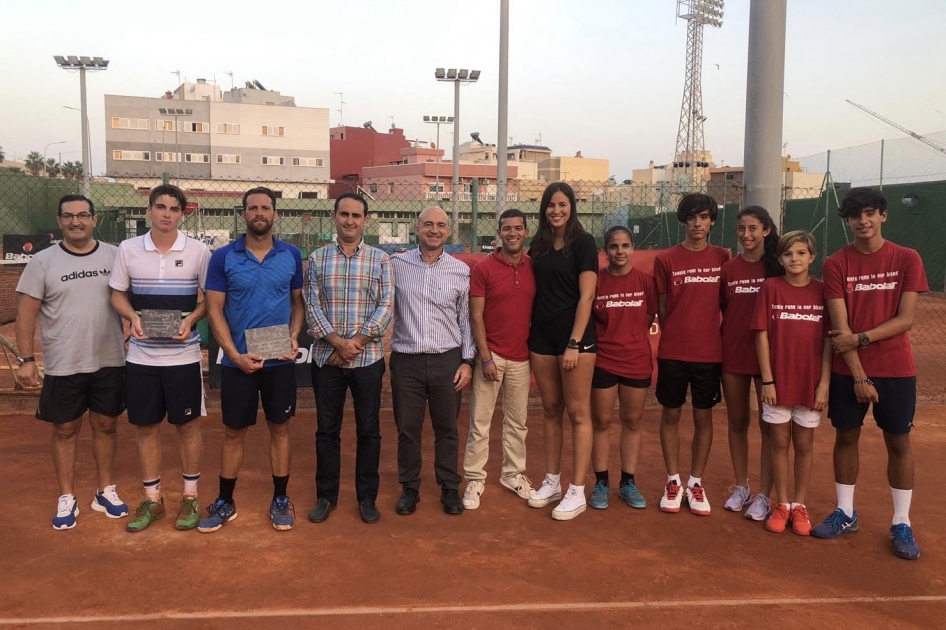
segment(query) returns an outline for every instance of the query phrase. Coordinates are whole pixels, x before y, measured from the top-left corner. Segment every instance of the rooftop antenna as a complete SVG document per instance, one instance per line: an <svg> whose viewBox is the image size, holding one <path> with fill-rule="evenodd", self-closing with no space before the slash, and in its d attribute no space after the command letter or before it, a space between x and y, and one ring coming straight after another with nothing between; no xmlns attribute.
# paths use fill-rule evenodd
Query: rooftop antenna
<svg viewBox="0 0 946 630"><path fill-rule="evenodd" d="M229 75L231 82L231 90L235 89L234 88L234 84L233 73L232 71L227 71L226 75L227 74Z"/></svg>
<svg viewBox="0 0 946 630"><path fill-rule="evenodd" d="M393 114L387 117L389 117L391 121L391 130L396 129L396 127Z"/></svg>
<svg viewBox="0 0 946 630"><path fill-rule="evenodd" d="M537 132L535 141L536 145L541 146L542 142L542 134L541 132Z"/></svg>
<svg viewBox="0 0 946 630"><path fill-rule="evenodd" d="M179 89L181 85L181 72L178 70L174 71L171 71L171 73L176 75L177 77L177 81L179 85ZM183 98L183 89L181 89L180 92L180 98Z"/></svg>
<svg viewBox="0 0 946 630"><path fill-rule="evenodd" d="M339 122L339 126L343 126L343 106L347 103L343 99L343 92L337 92L333 94L340 96L340 106L338 110L340 115Z"/></svg>

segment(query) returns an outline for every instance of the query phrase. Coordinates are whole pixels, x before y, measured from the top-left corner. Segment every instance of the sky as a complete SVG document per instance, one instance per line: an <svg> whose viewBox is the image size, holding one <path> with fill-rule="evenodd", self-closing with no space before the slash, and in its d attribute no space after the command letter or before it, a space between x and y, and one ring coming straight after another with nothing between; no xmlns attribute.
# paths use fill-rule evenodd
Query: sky
<svg viewBox="0 0 946 630"><path fill-rule="evenodd" d="M56 67L53 54L103 56L111 61L107 71L87 75L94 173L104 168L104 94L159 96L177 86L176 70L189 81L202 77L227 89L251 79L296 98L297 106L330 108L332 124L360 125L369 119L379 131L395 123L411 139L435 140L436 127L422 123L423 115L453 115L453 86L434 80L435 67L480 69L480 82L461 88L461 143L477 130L484 142L496 143L498 118L499 0L283 0L271 3L205 0L198 2L3 0L0 10L5 27L0 46L6 95L0 102L0 145L10 160L50 145L48 153L65 161L81 159L80 114L64 107L79 107L78 75ZM535 143L538 138L557 155L607 158L618 182L631 177L631 169L669 162L675 146L684 80L686 22L676 19L675 0L510 0L508 133L515 143ZM788 153L798 157L904 135L844 102L852 99L919 134L946 130L946 58L941 45L946 6L941 0L788 0L783 139ZM705 141L717 164L742 165L743 151L749 0L727 0L722 28L705 28L702 84ZM442 126L441 141L449 155L453 137Z"/></svg>

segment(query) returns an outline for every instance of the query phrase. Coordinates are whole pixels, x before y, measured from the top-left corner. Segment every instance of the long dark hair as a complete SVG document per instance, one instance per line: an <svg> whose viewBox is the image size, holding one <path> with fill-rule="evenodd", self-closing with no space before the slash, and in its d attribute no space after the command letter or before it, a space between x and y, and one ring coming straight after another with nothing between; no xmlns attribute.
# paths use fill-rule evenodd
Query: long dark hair
<svg viewBox="0 0 946 630"><path fill-rule="evenodd" d="M571 208L564 232L564 242L563 253L567 255L573 243L578 236L586 233L578 220L576 196L571 186L564 182L555 182L547 186L541 198L538 219L538 227L530 247L529 254L530 258L538 258L548 254L553 250L554 238L554 232L547 219L546 211L553 195L558 192L562 193L568 198Z"/></svg>
<svg viewBox="0 0 946 630"><path fill-rule="evenodd" d="M741 209L736 216L737 221L746 216L753 217L761 223L764 229L768 229L769 233L764 237L762 262L764 266L766 278L785 275L785 269L778 263L777 249L780 238L773 220L767 210L761 206L753 205Z"/></svg>

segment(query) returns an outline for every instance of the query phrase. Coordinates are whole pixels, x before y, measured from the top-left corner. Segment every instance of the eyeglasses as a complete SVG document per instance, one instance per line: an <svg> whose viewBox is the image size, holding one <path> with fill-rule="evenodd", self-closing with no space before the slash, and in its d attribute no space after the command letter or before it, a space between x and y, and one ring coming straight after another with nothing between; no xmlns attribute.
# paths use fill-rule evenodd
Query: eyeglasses
<svg viewBox="0 0 946 630"><path fill-rule="evenodd" d="M83 222L91 220L93 214L86 212L76 214L68 213L63 213L59 215L60 220L66 222L70 222L74 219L78 219Z"/></svg>

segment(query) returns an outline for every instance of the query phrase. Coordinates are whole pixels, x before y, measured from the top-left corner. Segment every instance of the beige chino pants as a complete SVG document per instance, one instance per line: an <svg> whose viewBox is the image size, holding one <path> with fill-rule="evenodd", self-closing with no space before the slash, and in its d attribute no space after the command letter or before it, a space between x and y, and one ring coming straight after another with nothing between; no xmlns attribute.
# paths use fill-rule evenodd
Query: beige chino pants
<svg viewBox="0 0 946 630"><path fill-rule="evenodd" d="M499 392L503 393L503 414L502 445L503 449L502 478L510 478L525 472L526 464L527 409L531 378L529 361L511 361L493 353L493 358L499 377L497 382L488 381L483 375L479 359L474 367L470 405L470 424L464 460L465 480L486 481L485 465L488 459L489 443L489 432Z"/></svg>

